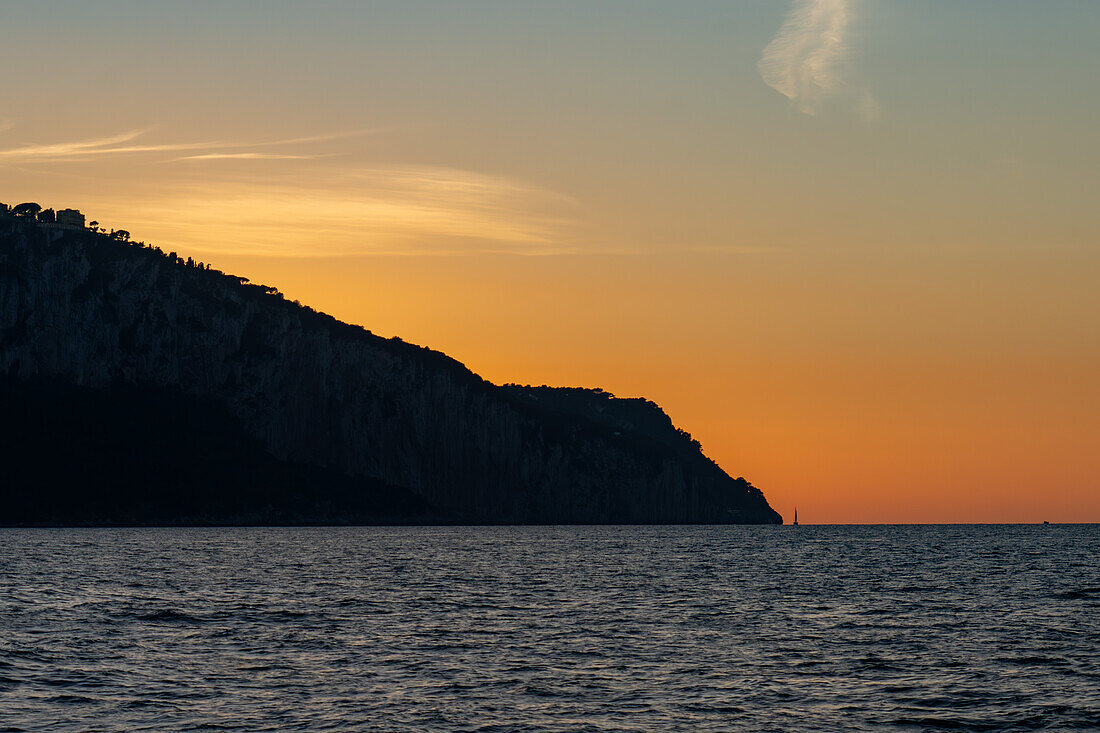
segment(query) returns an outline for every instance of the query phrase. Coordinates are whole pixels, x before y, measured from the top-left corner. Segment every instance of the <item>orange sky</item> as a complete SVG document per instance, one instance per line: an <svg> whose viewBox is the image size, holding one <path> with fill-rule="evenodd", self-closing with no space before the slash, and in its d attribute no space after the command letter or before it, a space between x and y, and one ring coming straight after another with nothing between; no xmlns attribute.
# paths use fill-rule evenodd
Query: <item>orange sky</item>
<svg viewBox="0 0 1100 733"><path fill-rule="evenodd" d="M744 475L764 489L772 504L788 518L796 504L804 522L958 522L1085 521L1100 514L1100 499L1092 488L1100 475L1100 426L1095 409L1097 344L1084 341L1068 348L1061 339L1076 329L1072 323L1054 326L1046 319L1065 319L1073 304L1021 303L1014 323L984 303L990 293L974 292L977 263L954 263L970 272L932 281L941 291L920 299L934 273L913 273L896 293L874 281L874 273L849 275L826 302L810 266L776 294L769 285L754 285L752 272L731 278L722 257L685 262L649 255L623 263L619 257L381 258L283 261L238 257L222 264L280 286L288 294L388 335L393 334L446 351L494 382L600 386L622 395L647 395L702 441L705 451L734 475ZM1023 260L1017 276L1042 292L1042 270ZM766 262L759 269L784 268L782 263Z"/></svg>
<svg viewBox="0 0 1100 733"><path fill-rule="evenodd" d="M797 504L803 523L1100 521L1100 211L1100 75L1095 75L1100 10L1064 0L1038 5L993 2L912 4L839 2L642 4L628 2L331 4L320 10L289 4L57 2L0 9L0 63L12 70L33 55L34 74L8 74L0 83L0 201L80 208L105 225L266 284L342 319L444 351L494 382L592 386L656 400L725 470L755 482L787 520Z"/></svg>

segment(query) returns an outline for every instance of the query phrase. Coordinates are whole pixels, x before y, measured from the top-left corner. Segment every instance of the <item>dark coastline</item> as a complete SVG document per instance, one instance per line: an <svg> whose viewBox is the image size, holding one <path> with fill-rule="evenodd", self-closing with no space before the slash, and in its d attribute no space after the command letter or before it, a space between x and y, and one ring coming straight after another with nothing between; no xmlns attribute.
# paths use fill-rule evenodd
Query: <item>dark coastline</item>
<svg viewBox="0 0 1100 733"><path fill-rule="evenodd" d="M445 354L374 334L286 300L278 291L151 248L90 231L49 229L10 216L0 220L0 407L6 417L0 430L0 464L7 470L0 525L105 526L241 526L483 524L705 524L782 523L759 490L742 478L732 478L701 452L701 446L650 400L617 398L601 390L490 384Z"/></svg>

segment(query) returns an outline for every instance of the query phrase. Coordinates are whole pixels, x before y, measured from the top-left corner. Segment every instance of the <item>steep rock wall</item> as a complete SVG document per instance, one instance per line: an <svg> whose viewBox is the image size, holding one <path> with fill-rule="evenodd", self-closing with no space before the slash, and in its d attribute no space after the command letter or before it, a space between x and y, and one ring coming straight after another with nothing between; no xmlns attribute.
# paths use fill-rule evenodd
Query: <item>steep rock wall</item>
<svg viewBox="0 0 1100 733"><path fill-rule="evenodd" d="M0 222L0 372L19 379L50 378L105 390L122 383L167 388L222 403L274 458L405 487L458 521L540 523L768 523L781 521L757 489L724 473L651 402L615 399L597 391L493 386L443 354L377 335L287 301L278 294L221 273L184 264L176 258L85 231L57 232L10 219Z"/></svg>

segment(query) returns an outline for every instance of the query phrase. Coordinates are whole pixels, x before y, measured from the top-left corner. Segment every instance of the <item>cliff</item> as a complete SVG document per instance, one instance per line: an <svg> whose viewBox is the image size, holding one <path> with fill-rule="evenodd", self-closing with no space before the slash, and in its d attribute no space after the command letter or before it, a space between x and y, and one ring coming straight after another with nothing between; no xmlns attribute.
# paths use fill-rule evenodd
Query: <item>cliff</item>
<svg viewBox="0 0 1100 733"><path fill-rule="evenodd" d="M445 354L376 335L284 299L278 292L161 252L85 230L50 229L10 216L0 220L0 399L4 423L0 459L9 469L0 523L264 523L419 522L508 523L773 523L782 521L756 488L723 472L651 401L616 399L603 391L491 385Z"/></svg>

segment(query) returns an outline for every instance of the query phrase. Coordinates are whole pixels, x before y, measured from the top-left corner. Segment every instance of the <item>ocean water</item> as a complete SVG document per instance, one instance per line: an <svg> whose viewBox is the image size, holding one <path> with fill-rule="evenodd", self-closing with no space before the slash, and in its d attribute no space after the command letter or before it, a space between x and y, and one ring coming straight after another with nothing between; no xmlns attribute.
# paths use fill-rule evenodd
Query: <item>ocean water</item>
<svg viewBox="0 0 1100 733"><path fill-rule="evenodd" d="M683 730L811 731L1100 729L1100 526L358 528L0 529L0 731L560 731Z"/></svg>

